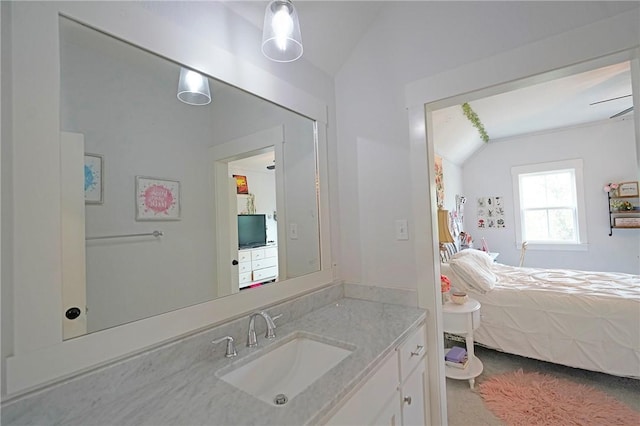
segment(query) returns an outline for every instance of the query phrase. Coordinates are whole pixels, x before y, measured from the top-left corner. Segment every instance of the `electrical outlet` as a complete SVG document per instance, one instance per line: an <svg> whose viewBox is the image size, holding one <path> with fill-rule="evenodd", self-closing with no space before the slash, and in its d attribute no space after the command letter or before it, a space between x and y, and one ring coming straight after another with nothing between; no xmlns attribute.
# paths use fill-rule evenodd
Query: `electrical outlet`
<svg viewBox="0 0 640 426"><path fill-rule="evenodd" d="M408 227L407 220L405 219L399 219L401 220L396 220L395 224L396 234L396 239L399 240L407 240L409 239L408 232Z"/></svg>

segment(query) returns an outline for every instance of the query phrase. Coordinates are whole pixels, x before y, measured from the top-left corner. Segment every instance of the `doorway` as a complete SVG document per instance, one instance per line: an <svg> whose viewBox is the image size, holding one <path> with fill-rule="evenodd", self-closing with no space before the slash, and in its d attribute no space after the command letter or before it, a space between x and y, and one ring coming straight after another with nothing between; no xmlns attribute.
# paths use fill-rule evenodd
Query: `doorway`
<svg viewBox="0 0 640 426"><path fill-rule="evenodd" d="M217 282L219 294L237 294L241 288L250 288L264 282L282 279L277 271L286 270L283 264L286 247L284 239L279 237L283 230L278 228L277 221L283 214L284 180L281 169L275 166L282 163L282 146L284 139L283 126L278 126L273 128L217 145L210 149L211 161L213 165L213 185L216 203L214 210L217 247ZM251 265L251 253L241 251L238 232L239 216L262 218L263 241L254 241L255 249L261 248L263 253L253 253L254 257L262 257L268 253L269 265L268 276L262 277L258 267L266 265L265 260L255 268ZM273 277L274 266L276 273Z"/></svg>

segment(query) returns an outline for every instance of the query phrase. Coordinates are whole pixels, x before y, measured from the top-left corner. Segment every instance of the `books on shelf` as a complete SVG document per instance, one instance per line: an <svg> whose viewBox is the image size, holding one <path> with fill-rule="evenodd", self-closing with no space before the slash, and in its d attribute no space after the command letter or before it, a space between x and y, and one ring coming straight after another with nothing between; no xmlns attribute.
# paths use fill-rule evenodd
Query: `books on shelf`
<svg viewBox="0 0 640 426"><path fill-rule="evenodd" d="M445 357L445 361L459 362L463 361L463 359L467 357L467 352L465 348L459 347L456 346L451 348L446 352Z"/></svg>
<svg viewBox="0 0 640 426"><path fill-rule="evenodd" d="M464 369L468 366L468 355L466 349L459 347L453 347L446 352L445 357L445 365L455 368Z"/></svg>
<svg viewBox="0 0 640 426"><path fill-rule="evenodd" d="M459 362L445 361L445 363L446 365L454 368L463 369L467 368L469 361L467 357L465 357L463 362Z"/></svg>

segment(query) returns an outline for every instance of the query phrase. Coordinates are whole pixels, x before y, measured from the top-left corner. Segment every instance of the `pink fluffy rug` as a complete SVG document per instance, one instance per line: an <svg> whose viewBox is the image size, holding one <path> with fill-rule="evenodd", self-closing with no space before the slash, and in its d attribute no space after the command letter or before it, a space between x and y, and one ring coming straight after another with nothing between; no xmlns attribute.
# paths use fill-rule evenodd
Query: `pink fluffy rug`
<svg viewBox="0 0 640 426"><path fill-rule="evenodd" d="M640 414L609 396L591 387L537 373L524 373L521 370L492 377L479 385L479 391L488 409L509 426L560 425L600 426L605 425L640 425Z"/></svg>

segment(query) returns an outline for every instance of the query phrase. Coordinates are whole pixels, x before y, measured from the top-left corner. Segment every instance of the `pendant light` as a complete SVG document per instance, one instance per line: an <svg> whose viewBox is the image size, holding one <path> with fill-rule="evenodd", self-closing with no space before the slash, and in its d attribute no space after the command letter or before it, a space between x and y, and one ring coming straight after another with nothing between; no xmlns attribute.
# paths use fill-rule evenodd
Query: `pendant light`
<svg viewBox="0 0 640 426"><path fill-rule="evenodd" d="M297 12L290 0L272 0L268 5L266 9L263 30L262 51L265 56L270 59L277 62L291 62L300 58L303 53L303 48Z"/></svg>
<svg viewBox="0 0 640 426"><path fill-rule="evenodd" d="M186 104L199 106L208 104L211 102L211 98L208 80L206 77L192 70L185 68L181 68L179 80L177 98Z"/></svg>

